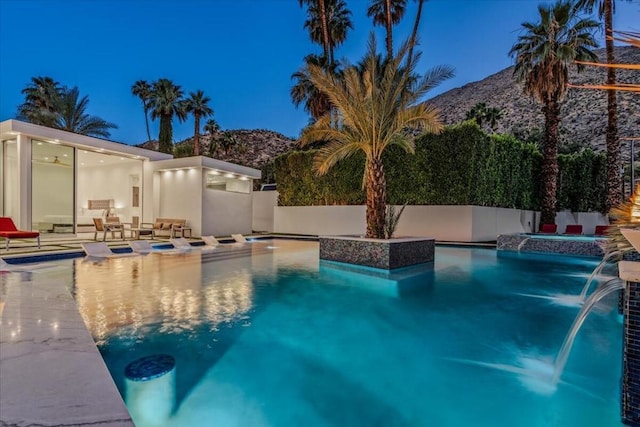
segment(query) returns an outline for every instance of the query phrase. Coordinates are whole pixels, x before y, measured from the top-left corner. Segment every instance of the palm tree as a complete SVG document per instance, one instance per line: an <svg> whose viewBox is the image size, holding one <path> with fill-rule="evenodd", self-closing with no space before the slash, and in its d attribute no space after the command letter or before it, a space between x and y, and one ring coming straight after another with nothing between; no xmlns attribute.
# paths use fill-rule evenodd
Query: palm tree
<svg viewBox="0 0 640 427"><path fill-rule="evenodd" d="M372 0L367 10L367 16L373 18L374 25L382 25L386 27L386 40L387 56L390 58L393 54L392 31L392 25L399 23L405 13L407 0Z"/></svg>
<svg viewBox="0 0 640 427"><path fill-rule="evenodd" d="M323 68L326 72L338 75L337 63L330 64L325 57L312 54L305 57L305 65L296 72L292 74L291 78L297 81L290 91L290 95L295 106L297 107L304 102L304 109L315 120L327 113L331 111L331 104L328 97L317 88L310 79L309 68L312 66Z"/></svg>
<svg viewBox="0 0 640 427"><path fill-rule="evenodd" d="M410 39L409 51L407 57L408 64L412 61L413 51L414 48L417 43L417 33L419 25L421 18L422 10L425 0L415 0L418 2L418 6L414 23Z"/></svg>
<svg viewBox="0 0 640 427"><path fill-rule="evenodd" d="M180 122L186 120L186 113L182 102L183 92L181 88L168 79L162 78L152 84L152 90L149 102L149 107L151 110L151 118L154 119L160 118L159 151L170 154L172 153L173 139L172 121L174 114Z"/></svg>
<svg viewBox="0 0 640 427"><path fill-rule="evenodd" d="M502 113L500 109L499 108L491 107L492 108L487 108L485 115L485 119L491 130L495 132L495 131L497 127L497 123L502 117Z"/></svg>
<svg viewBox="0 0 640 427"><path fill-rule="evenodd" d="M131 89L133 95L139 97L142 102L145 116L146 132L147 130L148 140L151 140L148 118L149 102L151 95L152 88L147 81L143 80L139 80L134 83Z"/></svg>
<svg viewBox="0 0 640 427"><path fill-rule="evenodd" d="M403 136L403 131L408 127L422 126L426 131L438 132L442 127L437 109L420 101L427 91L453 74L449 68L437 68L415 82L413 68L400 67L409 46L404 43L396 59L390 59L384 62L381 77L378 73L380 62L376 50L375 37L372 33L364 61L364 73L354 66L347 67L341 79L315 65L309 65L309 76L313 84L321 91L327 94L337 113L334 119L328 112L303 131L301 139L303 146L319 140L329 141L318 153L314 159L314 168L318 174L324 174L339 161L360 152L365 154L365 170L363 180L366 193L367 238L385 238L386 184L382 155L389 146L396 144L408 152L414 153L414 141Z"/></svg>
<svg viewBox="0 0 640 427"><path fill-rule="evenodd" d="M214 157L216 156L219 147L218 134L220 130L220 126L215 119L208 119L204 126L204 132L209 134L210 138L209 149L209 156Z"/></svg>
<svg viewBox="0 0 640 427"><path fill-rule="evenodd" d="M301 8L305 4L309 5L309 7L317 7L318 17L320 24L322 36L322 42L324 57L329 58L330 37L329 35L328 22L325 4L326 4L325 0L299 0L299 4Z"/></svg>
<svg viewBox="0 0 640 427"><path fill-rule="evenodd" d="M596 60L596 55L589 49L598 46L592 34L598 27L598 23L593 20L580 18L569 1L559 1L551 6L539 5L540 22L536 23L526 22L522 24L524 32L508 53L517 60L514 71L516 79L524 83L524 92L538 99L543 104L542 109L545 119L545 128L543 144L541 223L555 223L556 207L556 194L558 171L557 159L559 118L562 100L568 89L568 67L576 60ZM578 71L584 67L578 63Z"/></svg>
<svg viewBox="0 0 640 427"><path fill-rule="evenodd" d="M55 125L60 97L64 89L58 82L54 81L51 77L46 76L44 77L31 77L31 83L20 92L25 95L25 102L18 106L17 118L36 124L50 127L54 127Z"/></svg>
<svg viewBox="0 0 640 427"><path fill-rule="evenodd" d="M622 203L621 181L621 177L619 173L621 166L620 151L619 142L617 136L617 102L615 89L607 89L607 109L608 121L606 133L607 168L607 193L606 206L607 210ZM615 64L614 52L613 21L613 14L615 10L615 0L578 0L575 5L575 9L584 10L591 14L597 3L599 5L598 9L599 17L604 20L605 32L605 46L606 50L607 64ZM607 67L607 86L614 86L616 82L615 67Z"/></svg>
<svg viewBox="0 0 640 427"><path fill-rule="evenodd" d="M225 156L228 156L231 149L237 145L237 141L235 137L232 133L228 131L224 131L222 137L220 141L223 151L224 149Z"/></svg>
<svg viewBox="0 0 640 427"><path fill-rule="evenodd" d="M89 100L86 95L80 98L78 87L73 87L72 89L64 90L59 98L58 111L55 124L56 128L84 135L106 138L110 137L109 129L117 128L117 125L106 121L98 117L89 115L86 112Z"/></svg>
<svg viewBox="0 0 640 427"><path fill-rule="evenodd" d="M330 0L325 2L326 10L326 18L329 36L328 45L328 55L329 63L333 63L334 59L334 50L346 40L348 30L353 28L353 23L351 19L351 12L347 9L345 0ZM319 44L323 44L323 34L320 11L317 3L310 3L308 10L308 17L304 24L304 28L308 30L312 41Z"/></svg>
<svg viewBox="0 0 640 427"><path fill-rule="evenodd" d="M474 120L481 128L487 115L487 107L485 103L479 102L466 113L465 120Z"/></svg>
<svg viewBox="0 0 640 427"><path fill-rule="evenodd" d="M192 113L195 122L194 139L194 156L200 156L200 144L199 140L200 132L200 119L213 115L213 109L209 107L210 98L204 95L203 90L199 90L196 92L191 92L189 98L184 101L184 108L186 113Z"/></svg>

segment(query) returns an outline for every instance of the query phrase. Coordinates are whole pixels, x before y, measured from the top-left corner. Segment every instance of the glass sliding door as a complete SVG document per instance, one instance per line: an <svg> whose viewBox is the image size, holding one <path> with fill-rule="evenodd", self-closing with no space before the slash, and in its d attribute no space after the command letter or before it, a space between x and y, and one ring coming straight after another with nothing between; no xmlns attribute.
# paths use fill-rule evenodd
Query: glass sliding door
<svg viewBox="0 0 640 427"><path fill-rule="evenodd" d="M18 221L19 195L19 186L17 148L17 144L16 140L7 140L2 143L2 216L8 216L13 218L16 222Z"/></svg>
<svg viewBox="0 0 640 427"><path fill-rule="evenodd" d="M43 233L74 233L74 148L62 145L33 140L32 145L32 227Z"/></svg>

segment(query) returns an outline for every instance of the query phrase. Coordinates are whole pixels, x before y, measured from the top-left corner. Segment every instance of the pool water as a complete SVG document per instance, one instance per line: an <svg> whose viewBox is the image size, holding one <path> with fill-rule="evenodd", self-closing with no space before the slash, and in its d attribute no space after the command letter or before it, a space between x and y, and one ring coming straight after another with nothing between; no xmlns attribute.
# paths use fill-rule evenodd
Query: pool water
<svg viewBox="0 0 640 427"><path fill-rule="evenodd" d="M159 254L94 262L75 260L73 292L82 314L124 399L128 400L124 368L139 357L166 353L176 358L174 411L163 423L168 426L534 426L620 426L621 325L616 314L617 294L608 296L587 319L578 336L557 388L544 380L579 308L555 304L551 295L578 294L597 261L563 256L501 255L490 249L437 247L434 266L411 268L390 275L318 262L318 243L275 240L207 253L194 252L171 256Z"/></svg>

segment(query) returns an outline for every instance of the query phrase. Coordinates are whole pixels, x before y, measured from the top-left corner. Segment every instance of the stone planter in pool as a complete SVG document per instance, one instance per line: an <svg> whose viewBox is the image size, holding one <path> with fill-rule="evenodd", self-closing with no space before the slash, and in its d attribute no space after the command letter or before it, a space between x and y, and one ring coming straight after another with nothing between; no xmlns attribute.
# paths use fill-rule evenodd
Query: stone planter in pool
<svg viewBox="0 0 640 427"><path fill-rule="evenodd" d="M320 236L320 259L364 266L388 270L430 262L434 262L435 239L422 237L411 237L387 239L371 239L354 236Z"/></svg>

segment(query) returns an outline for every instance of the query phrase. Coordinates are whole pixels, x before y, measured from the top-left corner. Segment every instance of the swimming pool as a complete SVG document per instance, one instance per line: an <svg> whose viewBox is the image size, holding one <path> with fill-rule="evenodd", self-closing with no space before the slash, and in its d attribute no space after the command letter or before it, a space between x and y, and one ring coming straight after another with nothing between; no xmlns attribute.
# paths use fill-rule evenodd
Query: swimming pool
<svg viewBox="0 0 640 427"><path fill-rule="evenodd" d="M173 256L156 254L95 262L74 259L73 295L117 385L126 399L125 366L141 357L165 352L176 359L176 409L165 425L314 426L339 425L440 426L620 426L621 327L615 312L616 296L608 297L583 325L559 385L553 389L530 375L545 371L553 361L578 309L554 304L552 298L537 298L526 295L578 294L597 261L563 256L500 255L492 249L438 247L433 267L403 270L399 273L371 275L372 270L344 269L334 264L318 264L318 243L277 240L257 243L224 254L194 252Z"/></svg>

